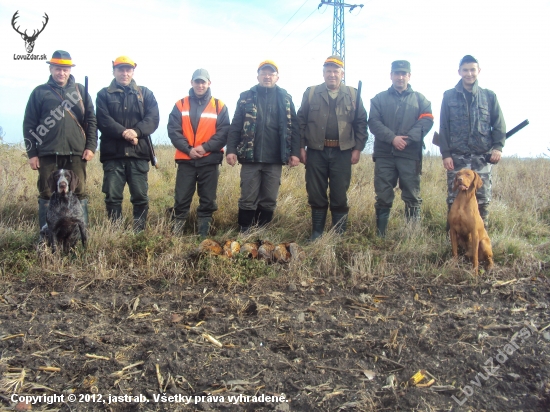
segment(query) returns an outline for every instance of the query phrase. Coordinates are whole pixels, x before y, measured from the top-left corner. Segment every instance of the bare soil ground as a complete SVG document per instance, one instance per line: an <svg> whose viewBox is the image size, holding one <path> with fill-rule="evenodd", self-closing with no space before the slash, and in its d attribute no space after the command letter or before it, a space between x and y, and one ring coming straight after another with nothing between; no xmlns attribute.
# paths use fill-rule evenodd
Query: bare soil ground
<svg viewBox="0 0 550 412"><path fill-rule="evenodd" d="M50 274L38 282L2 284L0 292L0 410L25 409L23 404L12 401L12 393L36 395L65 394L64 402L49 405L43 402L32 405L32 410L87 411L182 411L201 410L224 411L352 411L550 411L550 333L549 322L550 283L543 267L540 276L500 281L485 279L458 284L432 283L405 275L385 278L383 282L344 290L338 280L312 278L283 284L280 279L261 278L244 285L223 286L200 280L175 286L158 283L117 284L114 280L87 284L68 275ZM417 386L409 379L420 370L428 371ZM68 402L68 394L76 395L77 402Z"/></svg>

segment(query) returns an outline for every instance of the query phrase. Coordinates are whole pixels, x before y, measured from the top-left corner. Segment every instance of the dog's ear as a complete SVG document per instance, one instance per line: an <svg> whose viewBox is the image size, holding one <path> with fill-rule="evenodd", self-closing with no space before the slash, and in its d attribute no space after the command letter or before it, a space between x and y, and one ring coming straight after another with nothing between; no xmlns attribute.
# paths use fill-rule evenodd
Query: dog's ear
<svg viewBox="0 0 550 412"><path fill-rule="evenodd" d="M47 185L50 189L51 192L54 193L57 191L57 171L53 171L49 176L47 179Z"/></svg>
<svg viewBox="0 0 550 412"><path fill-rule="evenodd" d="M477 172L474 171L474 180L473 182L476 190L480 189L482 187L483 183L483 182L480 176Z"/></svg>
<svg viewBox="0 0 550 412"><path fill-rule="evenodd" d="M73 193L76 189L79 183L79 180L76 174L72 170L68 170L67 173L69 174L70 178L69 190Z"/></svg>
<svg viewBox="0 0 550 412"><path fill-rule="evenodd" d="M457 191L458 187L459 187L458 178L458 172L455 176L453 183L453 192Z"/></svg>

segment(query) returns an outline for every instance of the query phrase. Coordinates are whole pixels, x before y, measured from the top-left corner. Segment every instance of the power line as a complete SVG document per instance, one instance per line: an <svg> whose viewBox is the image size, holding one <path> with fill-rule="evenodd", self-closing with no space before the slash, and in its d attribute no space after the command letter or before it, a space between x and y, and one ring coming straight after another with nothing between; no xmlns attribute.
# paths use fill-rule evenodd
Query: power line
<svg viewBox="0 0 550 412"><path fill-rule="evenodd" d="M310 15L309 15L297 26L279 43L279 45L283 43L287 38L311 16L316 10L314 9Z"/></svg>
<svg viewBox="0 0 550 412"><path fill-rule="evenodd" d="M305 0L304 2L298 9L279 30L273 37L270 41L270 44L274 39L282 30L292 19L299 11L309 0Z"/></svg>
<svg viewBox="0 0 550 412"><path fill-rule="evenodd" d="M330 25L325 28L314 37L306 43L300 48L300 50L302 49L318 37L328 29L332 26L332 22Z"/></svg>

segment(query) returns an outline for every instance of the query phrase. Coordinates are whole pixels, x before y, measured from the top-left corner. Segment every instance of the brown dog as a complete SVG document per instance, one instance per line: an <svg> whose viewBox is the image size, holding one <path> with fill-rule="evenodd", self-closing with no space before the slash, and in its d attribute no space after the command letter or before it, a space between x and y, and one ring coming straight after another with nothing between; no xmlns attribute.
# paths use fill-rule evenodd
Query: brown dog
<svg viewBox="0 0 550 412"><path fill-rule="evenodd" d="M460 190L451 207L448 218L450 227L450 236L451 240L453 257L456 259L458 255L458 244L466 251L466 255L472 259L475 274L479 273L478 272L479 261L485 261L485 269L490 270L493 266L493 254L490 240L479 212L476 196L476 190L480 188L483 184L479 175L474 171L467 169L462 169L455 176L453 191Z"/></svg>

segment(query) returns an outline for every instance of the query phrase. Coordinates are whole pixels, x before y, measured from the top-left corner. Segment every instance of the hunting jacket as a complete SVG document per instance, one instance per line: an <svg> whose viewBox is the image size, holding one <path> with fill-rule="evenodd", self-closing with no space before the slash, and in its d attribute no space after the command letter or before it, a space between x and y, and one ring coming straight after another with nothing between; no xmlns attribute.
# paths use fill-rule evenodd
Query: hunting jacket
<svg viewBox="0 0 550 412"><path fill-rule="evenodd" d="M300 150L299 129L292 97L283 89L277 86L272 89L276 99L276 118L263 104L269 104L269 99L259 98L259 93L267 93L271 91L256 84L249 90L241 93L230 128L227 145L227 154L236 154L240 163L262 162L274 164L278 163L287 164L291 155L299 158ZM276 130L277 135L272 134Z"/></svg>
<svg viewBox="0 0 550 412"><path fill-rule="evenodd" d="M120 86L114 78L109 86L99 91L96 99L98 128L101 132L100 153L100 161L103 162L107 160L127 158L150 159L150 154L147 139L159 126L159 111L157 102L152 92L147 87L138 86L134 80L126 87ZM134 145L123 138L122 133L127 129L133 129L138 135L138 144Z"/></svg>
<svg viewBox="0 0 550 412"><path fill-rule="evenodd" d="M84 87L76 83L74 78L71 74L65 87L61 87L50 77L48 82L35 88L30 96L26 107L23 124L23 134L28 157L41 157L49 155L76 155L81 156L86 149L96 152L97 144L97 124L92 100L88 95L88 103L86 109L86 119L84 118L82 109L84 105L81 100L84 96ZM88 125L85 135L83 130L84 119ZM68 113L69 109L77 120Z"/></svg>
<svg viewBox="0 0 550 412"><path fill-rule="evenodd" d="M468 106L461 79L453 89L445 91L442 103L440 122L440 150L443 158L448 158L453 154L466 155L470 154L481 155L489 152L493 149L502 151L506 138L506 128L504 118L495 93L491 90L479 88L477 79L472 88L473 99L470 106Z"/></svg>
<svg viewBox="0 0 550 412"><path fill-rule="evenodd" d="M414 160L422 160L423 138L430 130L434 124L431 108L431 103L420 93L414 91L409 84L407 89L400 93L392 86L387 90L378 94L371 99L370 116L368 123L370 131L375 137L374 144L373 159L380 157L402 157ZM392 142L396 136L409 136L406 140L407 145L404 150L398 150L393 147Z"/></svg>
<svg viewBox="0 0 550 412"><path fill-rule="evenodd" d="M328 90L325 83L316 86L310 98L310 88L307 88L303 96L302 102L298 114L298 118L300 125L301 143L301 148L305 148L319 150L323 150L327 123L329 115L329 99ZM358 118L355 118L355 103L354 98L350 92L349 88L342 84L339 90L336 103L336 115L338 120L339 142L341 150L353 149L362 151L365 147L368 138L367 131L367 113L361 100L359 104Z"/></svg>
<svg viewBox="0 0 550 412"><path fill-rule="evenodd" d="M229 126L229 117L226 105L223 106L217 115L215 126L215 132L206 142L202 143L203 149L211 154L198 159L180 160L176 160L177 163L182 162L190 163L197 167L209 164L218 164L222 162L223 158L223 152L221 151L227 142L227 137ZM171 113L170 113L167 127L168 135L174 147L178 150L188 155L193 147L190 143L190 139L184 135L182 124L182 113L175 104ZM189 91L189 101L190 105L189 116L192 127L196 134L201 117L206 106L212 99L210 87L203 96L197 98L192 87Z"/></svg>

